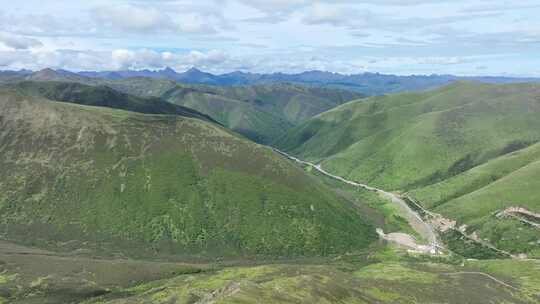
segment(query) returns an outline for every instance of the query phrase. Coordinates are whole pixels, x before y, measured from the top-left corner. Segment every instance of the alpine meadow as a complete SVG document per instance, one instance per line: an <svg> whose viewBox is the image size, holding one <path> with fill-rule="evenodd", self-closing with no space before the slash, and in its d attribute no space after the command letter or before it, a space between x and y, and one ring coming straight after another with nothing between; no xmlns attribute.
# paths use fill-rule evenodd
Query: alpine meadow
<svg viewBox="0 0 540 304"><path fill-rule="evenodd" d="M131 0L47 1L27 0L0 5L0 304L308 304L437 303L460 304L540 303L540 21L538 1L430 0L407 1L251 0Z"/></svg>

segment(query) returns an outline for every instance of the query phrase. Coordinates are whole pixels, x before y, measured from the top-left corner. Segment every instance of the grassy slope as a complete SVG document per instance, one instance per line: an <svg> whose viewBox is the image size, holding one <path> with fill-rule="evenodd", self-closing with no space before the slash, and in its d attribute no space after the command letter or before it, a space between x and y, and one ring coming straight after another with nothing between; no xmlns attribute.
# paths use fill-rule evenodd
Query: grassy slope
<svg viewBox="0 0 540 304"><path fill-rule="evenodd" d="M515 206L523 207L535 212L540 212L540 144L535 144L530 146L494 159L441 182L411 191L410 194L426 206L447 217L455 219L461 224L470 225L470 231L475 231L482 237L488 239L499 248L515 253L521 253L525 252L534 257L540 257L540 246L537 242L540 237L540 231L518 221L514 219L505 219L497 218L494 214L508 207Z"/></svg>
<svg viewBox="0 0 540 304"><path fill-rule="evenodd" d="M151 262L126 259L98 259L87 256L83 253L67 255L0 242L0 303L87 303L115 304L126 303L192 303L199 302L226 303L431 303L435 302L452 303L537 303L540 298L540 262L532 260L487 260L483 261L465 260L455 256L444 256L434 257L410 254L392 247L377 246L357 253L338 256L331 259L305 259L285 261L281 264L252 265L245 261L239 264L220 263L206 264L190 264L174 262ZM485 275L490 275L503 283L497 282Z"/></svg>
<svg viewBox="0 0 540 304"><path fill-rule="evenodd" d="M69 240L78 240L78 246L118 247L131 253L164 251L210 255L262 254L275 256L288 255L323 255L362 248L373 240L375 234L350 207L287 160L265 148L242 139L219 127L199 120L175 116L145 115L128 112L53 102L3 89L0 94L0 205L2 232L9 238L50 245Z"/></svg>
<svg viewBox="0 0 540 304"><path fill-rule="evenodd" d="M418 234L400 214L401 210L392 202L371 191L366 190L362 188L345 184L320 173L320 172L309 166L305 168L308 173L318 178L340 195L353 203L356 208L363 214L367 215L368 219L372 226L383 229L385 233L400 232L406 233L415 237L421 241L421 238Z"/></svg>
<svg viewBox="0 0 540 304"><path fill-rule="evenodd" d="M461 224L466 224L470 226L469 231L475 231L482 237L488 239L499 248L515 253L527 253L533 257L540 257L540 244L536 241L540 240L540 231L514 219L496 218L495 213L511 206L520 206L536 212L540 212L540 160L538 156L538 144L529 148L498 158L483 165L472 169L450 179L432 186L415 190L411 194L426 204L433 206L435 211L456 220Z"/></svg>
<svg viewBox="0 0 540 304"><path fill-rule="evenodd" d="M210 121L214 121L210 117L188 108L171 104L163 100L156 97L140 97L120 92L104 85L97 85L93 86L72 82L49 82L41 81L37 82L29 81L26 81L10 85L23 93L60 101L93 106L100 106L119 109L148 114L171 114L204 119Z"/></svg>
<svg viewBox="0 0 540 304"><path fill-rule="evenodd" d="M307 158L316 160L325 159L322 164L330 171L388 189L406 189L427 207L471 226L471 231L475 231L501 248L515 253L526 252L533 256L538 256L540 249L536 241L540 236L538 231L516 221L497 219L492 214L509 206L521 206L539 212L540 144L535 144L540 138L540 86L527 84L494 86L469 83L460 83L430 92L370 98L367 102L352 102L320 115L294 130L279 146Z"/></svg>
<svg viewBox="0 0 540 304"><path fill-rule="evenodd" d="M367 102L352 102L319 115L292 131L289 136L278 143L279 147L309 159L326 159L323 164L333 172L389 189L415 188L421 185L427 185L452 176L501 154L513 146L525 142L540 141L540 134L536 131L540 126L540 107L539 103L540 85L511 85L499 86L470 83L459 83L439 90L416 94L402 94L368 99Z"/></svg>
<svg viewBox="0 0 540 304"><path fill-rule="evenodd" d="M163 97L173 103L189 107L206 114L214 118L226 126L258 142L269 143L281 137L288 130L295 125L311 117L352 99L358 98L360 95L346 91L318 88L312 88L286 84L228 87L188 86L181 85L164 93Z"/></svg>
<svg viewBox="0 0 540 304"><path fill-rule="evenodd" d="M165 97L177 103L183 103L182 98L191 94L195 96L202 95L209 99L212 94L214 98L222 99L224 101L239 102L250 105L264 112L281 118L292 124L297 124L316 115L348 101L360 98L361 94L345 90L282 83L245 86L212 86L179 84L169 80L138 77L118 80L91 79L92 81L105 84L126 93L146 97ZM207 105L207 111L215 111ZM233 103L233 108L237 106Z"/></svg>
<svg viewBox="0 0 540 304"><path fill-rule="evenodd" d="M0 241L0 295L0 303L36 303L43 304L76 303L85 299L107 293L111 291L129 287L151 281L168 278L172 278L181 274L198 273L208 270L211 265L170 262L158 262L131 260L124 257L116 259L97 259L85 254L81 251L77 253L63 254L39 249L20 246Z"/></svg>
<svg viewBox="0 0 540 304"><path fill-rule="evenodd" d="M266 143L280 136L293 126L283 118L271 113L263 111L255 105L216 94L196 91L185 92L183 88L182 90L167 93L166 99L173 103L197 110L210 116L229 128L257 142Z"/></svg>
<svg viewBox="0 0 540 304"><path fill-rule="evenodd" d="M292 124L296 124L343 103L360 97L359 94L348 91L314 87L286 84L270 84L266 85L262 85L231 87L218 87L214 88L215 91L224 96L256 105L267 112L274 113L279 116L284 118Z"/></svg>
<svg viewBox="0 0 540 304"><path fill-rule="evenodd" d="M169 90L173 89L179 85L175 82L170 80L162 79L156 79L141 77L134 77L132 78L128 78L116 80L96 79L99 81L122 92L138 96L145 97L160 97Z"/></svg>
<svg viewBox="0 0 540 304"><path fill-rule="evenodd" d="M505 184L531 170L526 167L534 168L536 166L534 163L540 160L540 144L535 144L530 146L508 154L498 157L455 176L435 184L425 187L413 190L410 192L413 196L421 201L426 207L433 208L444 204L455 199L477 191L487 190L485 188L498 181ZM532 204L531 198L526 200L516 199L513 203L517 205L522 204L528 204L529 208L537 210L540 206ZM530 187L529 191L534 191L536 187Z"/></svg>
<svg viewBox="0 0 540 304"><path fill-rule="evenodd" d="M540 290L539 261L499 260L465 261L455 257L435 257L411 255L390 247L375 247L357 254L340 256L330 260L292 261L282 264L224 266L219 263L210 265L137 261L126 259L95 259L79 255L63 255L53 252L22 247L0 242L0 303L106 303L110 304L131 303L193 303L198 301L220 303L430 303L434 302L455 303L538 303ZM488 274L519 290L498 283L478 272Z"/></svg>
<svg viewBox="0 0 540 304"><path fill-rule="evenodd" d="M274 84L247 86L215 87L211 86L178 84L170 80L139 77L116 80L80 77L75 80L67 77L65 82L42 81L48 77L43 77L35 81L16 83L18 87L38 95L63 101L84 100L94 99L94 106L98 97L105 95L113 96L117 100L126 100L127 96L120 96L118 92L111 93L109 87L130 95L129 99L132 106L128 108L124 105L120 108L144 113L163 114L170 112L172 107L163 105L163 101L156 99L161 97L174 104L192 109L209 116L231 129L257 142L269 143L279 138L295 125L313 116L330 109L347 101L363 96L349 91L288 84ZM133 104L148 103L160 105L141 109L141 105L134 108ZM84 86L77 83L82 83L89 86Z"/></svg>
<svg viewBox="0 0 540 304"><path fill-rule="evenodd" d="M171 279L144 284L124 291L123 294L112 294L85 302L114 304L131 303L169 303L173 302L186 303L210 301L214 303L435 303L535 303L538 299L538 263L534 261L502 261L469 262L464 266L429 262L415 261L412 257L394 258L386 257L379 261L371 260L367 266L344 263L340 266L335 265L270 265L254 267L234 267L200 275L184 275ZM458 272L479 272L489 273L502 280L517 286L519 291L501 285L484 276L475 274L462 274Z"/></svg>
<svg viewBox="0 0 540 304"><path fill-rule="evenodd" d="M455 199L436 208L436 210L444 211L451 214L459 215L464 212L467 215L459 218L463 220L469 220L512 206L522 206L535 212L540 212L540 205L538 201L540 197L540 161L536 161L509 174L494 182L480 189Z"/></svg>

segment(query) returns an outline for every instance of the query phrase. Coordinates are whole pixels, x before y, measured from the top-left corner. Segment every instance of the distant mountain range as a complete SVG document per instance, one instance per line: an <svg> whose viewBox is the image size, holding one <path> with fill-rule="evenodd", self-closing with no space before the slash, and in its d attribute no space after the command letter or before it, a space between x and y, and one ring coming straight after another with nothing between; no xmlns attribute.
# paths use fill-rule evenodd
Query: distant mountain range
<svg viewBox="0 0 540 304"><path fill-rule="evenodd" d="M4 81L19 77L26 77L30 80L64 80L71 78L76 81L78 77L95 78L114 80L137 77L145 77L157 79L166 79L187 84L200 84L224 86L231 86L276 83L290 83L346 89L351 90L367 95L379 95L407 91L420 91L440 87L459 80L470 80L488 83L495 83L540 82L540 78L520 78L489 76L464 77L449 75L417 75L403 76L373 73L366 73L350 75L321 71L308 71L296 74L275 73L269 74L247 73L238 71L219 75L208 73L195 68L180 73L168 67L160 70L135 70L94 72L90 71L76 73L64 70L45 69L40 71L34 72L28 70L0 72L0 81Z"/></svg>

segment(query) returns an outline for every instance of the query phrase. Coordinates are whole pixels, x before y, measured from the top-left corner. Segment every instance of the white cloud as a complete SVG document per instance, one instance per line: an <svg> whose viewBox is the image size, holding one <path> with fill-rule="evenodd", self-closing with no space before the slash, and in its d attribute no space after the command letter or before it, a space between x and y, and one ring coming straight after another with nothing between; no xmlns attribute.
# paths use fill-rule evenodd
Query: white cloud
<svg viewBox="0 0 540 304"><path fill-rule="evenodd" d="M92 23L85 19L79 19L68 17L61 17L38 13L27 13L11 14L0 11L0 29L4 32L10 33L15 35L38 36L43 36L56 37L68 35L74 35L85 36L93 33Z"/></svg>
<svg viewBox="0 0 540 304"><path fill-rule="evenodd" d="M145 49L136 50L118 49L110 51L99 51L85 50L81 51L67 50L49 50L45 49L27 50L14 50L0 51L0 65L5 69L14 69L27 68L36 70L48 67L59 69L78 70L111 70L140 69L158 69L169 66L179 70L187 69L194 66L213 71L220 71L230 63L235 64L229 55L219 50L199 51L191 51L184 53L175 53L167 51L161 52Z"/></svg>
<svg viewBox="0 0 540 304"><path fill-rule="evenodd" d="M219 64L224 62L228 59L228 55L222 51L216 50L212 50L205 53L198 51L193 51L189 52L185 58L187 63L193 65L214 65Z"/></svg>
<svg viewBox="0 0 540 304"><path fill-rule="evenodd" d="M365 19L369 18L370 13L367 11L360 11L349 7L320 3L316 3L307 10L303 19L304 23L313 25L320 24L328 24L336 26L350 26L353 24L361 22Z"/></svg>
<svg viewBox="0 0 540 304"><path fill-rule="evenodd" d="M178 22L178 29L183 32L188 33L200 33L209 34L216 33L217 31L214 26L210 24L209 19L212 17L207 16L203 16L198 14L190 13L192 14L183 15Z"/></svg>
<svg viewBox="0 0 540 304"><path fill-rule="evenodd" d="M106 26L128 31L149 31L170 30L174 30L174 24L167 15L152 7L142 7L130 5L119 5L117 6L104 6L96 8L93 11L96 20Z"/></svg>
<svg viewBox="0 0 540 304"><path fill-rule="evenodd" d="M16 69L27 68L31 67L28 65L30 57L28 51L16 51L12 50L8 51L0 51L0 67L7 69Z"/></svg>
<svg viewBox="0 0 540 304"><path fill-rule="evenodd" d="M238 0L243 4L257 9L266 13L280 13L285 11L289 11L295 8L298 8L310 2L306 0Z"/></svg>
<svg viewBox="0 0 540 304"><path fill-rule="evenodd" d="M37 39L25 37L18 35L9 34L5 33L0 33L0 43L9 48L20 50L29 49L31 48L42 47L43 43Z"/></svg>
<svg viewBox="0 0 540 304"><path fill-rule="evenodd" d="M116 50L112 51L111 56L111 64L115 70L118 70L130 68L134 59L135 55L134 52L128 51L130 50L126 50L118 49L120 50Z"/></svg>
<svg viewBox="0 0 540 304"><path fill-rule="evenodd" d="M115 31L119 31L141 33L157 33L161 32L176 33L189 33L208 34L217 32L213 25L216 21L215 15L202 14L194 11L182 12L169 12L149 6L133 5L123 4L125 5L110 5L97 7L92 10L92 14L100 27Z"/></svg>
<svg viewBox="0 0 540 304"><path fill-rule="evenodd" d="M365 70L398 73L424 71L429 73L466 72L476 73L478 65L488 67L490 72L510 70L516 73L537 73L537 68L529 62L537 63L540 44L540 25L538 0L523 0L517 5L508 1L462 0L173 0L81 0L59 1L26 0L17 2L6 2L0 10L0 64L9 67L37 69L48 66L56 68L96 70L135 68L159 68L170 66L180 70L194 66L214 72L227 72L239 69L256 72L288 71L293 72L305 69L321 69L351 73ZM508 56L503 60L490 59L490 55ZM244 20L259 21L250 24Z"/></svg>
<svg viewBox="0 0 540 304"><path fill-rule="evenodd" d="M254 8L264 15L255 17L251 16L244 19L245 21L263 23L278 23L287 20L290 14L294 13L297 10L302 8L306 5L309 4L309 0L239 0L239 2L246 6Z"/></svg>
<svg viewBox="0 0 540 304"><path fill-rule="evenodd" d="M116 70L128 69L161 68L168 66L176 67L180 69L193 66L212 68L217 65L225 63L229 57L224 52L216 50L212 50L205 52L197 51L193 51L183 54L174 53L166 51L164 52L158 52L146 49L135 51L120 49L111 52L111 66Z"/></svg>

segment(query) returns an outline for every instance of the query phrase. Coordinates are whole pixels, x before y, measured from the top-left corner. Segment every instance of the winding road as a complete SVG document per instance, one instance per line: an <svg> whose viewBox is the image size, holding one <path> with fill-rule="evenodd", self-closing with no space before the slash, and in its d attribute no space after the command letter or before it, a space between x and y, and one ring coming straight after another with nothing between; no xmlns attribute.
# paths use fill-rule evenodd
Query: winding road
<svg viewBox="0 0 540 304"><path fill-rule="evenodd" d="M399 196L393 193L389 192L363 184L348 180L340 176L335 175L324 170L320 164L315 164L307 161L301 160L280 150L270 146L269 148L282 155L300 164L301 164L313 167L321 173L331 178L353 186L358 187L375 192L395 204L401 210L400 215L404 217L417 233L429 243L429 245L425 246L423 251L434 253L436 253L443 247L437 239L437 235L433 227L422 219L420 215L410 208L408 204Z"/></svg>

